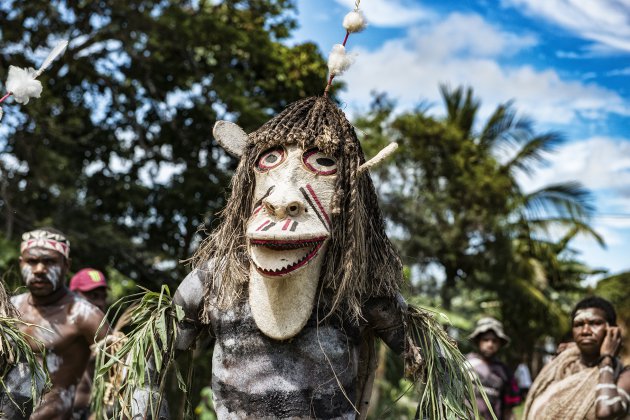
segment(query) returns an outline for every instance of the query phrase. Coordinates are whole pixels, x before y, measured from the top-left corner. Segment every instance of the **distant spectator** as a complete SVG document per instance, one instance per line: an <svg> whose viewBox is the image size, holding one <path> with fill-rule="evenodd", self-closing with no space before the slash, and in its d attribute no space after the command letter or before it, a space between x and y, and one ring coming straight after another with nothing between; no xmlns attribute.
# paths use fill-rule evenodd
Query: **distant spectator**
<svg viewBox="0 0 630 420"><path fill-rule="evenodd" d="M474 331L469 337L478 350L467 355L467 359L478 376L491 406L487 406L481 394L477 392L477 404L479 408L481 417L485 419L492 419L492 413L500 420L513 420L512 407L521 401L518 388L506 365L499 361L496 356L499 350L510 341L509 337L504 333L502 324L497 319L486 317L479 320Z"/></svg>
<svg viewBox="0 0 630 420"><path fill-rule="evenodd" d="M524 416L525 420L621 419L626 418L630 404L630 369L624 369L617 356L621 346L621 333L616 324L616 313L611 303L599 297L589 297L579 302L572 313L572 332L574 343L569 343L566 347L554 360L544 367L533 383L526 402Z"/></svg>
<svg viewBox="0 0 630 420"><path fill-rule="evenodd" d="M78 272L71 278L70 285L70 290L78 294L96 306L104 312L106 311L108 293L107 284L104 274L97 270L90 268L84 268ZM94 369L91 363L85 371L76 391L73 410L73 420L84 420L88 419L90 411L90 396L94 373Z"/></svg>
<svg viewBox="0 0 630 420"><path fill-rule="evenodd" d="M96 306L104 312L106 311L108 293L106 280L104 274L97 270L90 268L84 268L78 272L71 278L70 285L70 290L78 294Z"/></svg>

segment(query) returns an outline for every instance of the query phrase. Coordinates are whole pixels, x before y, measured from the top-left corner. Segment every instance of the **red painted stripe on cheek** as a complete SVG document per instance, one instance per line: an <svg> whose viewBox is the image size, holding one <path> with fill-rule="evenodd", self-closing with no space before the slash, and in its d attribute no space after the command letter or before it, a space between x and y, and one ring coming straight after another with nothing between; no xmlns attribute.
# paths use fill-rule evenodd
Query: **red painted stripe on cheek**
<svg viewBox="0 0 630 420"><path fill-rule="evenodd" d="M321 203L312 187L308 184L307 183L306 187L316 203L319 209L322 213L324 216L329 227L332 227L329 216L328 215L324 209Z"/></svg>
<svg viewBox="0 0 630 420"><path fill-rule="evenodd" d="M270 219L268 219L260 225L256 230L257 231L259 231L268 224L270 223Z"/></svg>
<svg viewBox="0 0 630 420"><path fill-rule="evenodd" d="M288 229L289 226L292 220L291 219L287 219L282 228L283 231Z"/></svg>

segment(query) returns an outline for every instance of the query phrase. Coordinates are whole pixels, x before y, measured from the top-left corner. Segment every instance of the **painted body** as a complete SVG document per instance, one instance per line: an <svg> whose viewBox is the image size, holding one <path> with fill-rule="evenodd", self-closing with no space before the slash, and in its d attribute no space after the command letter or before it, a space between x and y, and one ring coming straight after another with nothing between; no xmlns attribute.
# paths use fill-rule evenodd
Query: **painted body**
<svg viewBox="0 0 630 420"><path fill-rule="evenodd" d="M20 314L20 319L32 325L21 328L23 332L32 336L41 341L46 349L46 364L51 378L52 386L51 390L44 395L42 403L30 418L35 419L63 419L70 418L76 389L90 358L90 351L89 346L93 343L97 328L103 317L102 312L93 305L68 291L61 299L49 305L40 306L31 304L31 295L27 293L16 296L11 299ZM35 352L41 354L38 343L32 342L32 347Z"/></svg>
<svg viewBox="0 0 630 420"><path fill-rule="evenodd" d="M362 344L373 332L396 352L401 353L404 347L404 330L402 322L402 301L375 299L368 301L364 309L365 320L356 326L351 321L332 318L318 326L317 318L327 314L326 299L322 300L310 315L304 327L291 340L279 341L266 336L257 326L250 309L249 299L244 300L228 311L213 310L210 325L201 325L198 315L203 305L202 296L203 287L199 271L194 271L182 282L175 295L175 302L184 308L188 320L180 325L178 349L187 350L203 330L207 329L214 339L212 386L216 411L220 419L263 418L356 418L355 408L366 409L359 404L362 383L358 383L362 366L361 354Z"/></svg>
<svg viewBox="0 0 630 420"><path fill-rule="evenodd" d="M65 277L70 265L69 254L69 243L60 241L66 239L59 234L39 230L25 234L20 261L20 267L24 283L30 292L14 296L11 300L24 324L19 324L20 331L37 340L29 340L32 350L43 359L42 345L45 350L45 363L50 374L51 388L46 390L38 406L29 418L33 420L63 420L71 418L71 415L76 388L90 360L90 345L106 336L107 326L99 331L99 326L104 317L103 313L95 306L68 290L65 284ZM21 371L19 365L10 372L30 384L30 373ZM37 235L36 239L31 238L32 233Z"/></svg>
<svg viewBox="0 0 630 420"><path fill-rule="evenodd" d="M608 419L626 419L630 411L630 369L624 368L617 356L621 347L622 333L616 325L616 315L611 303L599 297L587 297L578 303L572 314L572 334L574 343L569 343L556 358L546 365L536 378L528 394L523 417L528 420L549 420L561 418Z"/></svg>

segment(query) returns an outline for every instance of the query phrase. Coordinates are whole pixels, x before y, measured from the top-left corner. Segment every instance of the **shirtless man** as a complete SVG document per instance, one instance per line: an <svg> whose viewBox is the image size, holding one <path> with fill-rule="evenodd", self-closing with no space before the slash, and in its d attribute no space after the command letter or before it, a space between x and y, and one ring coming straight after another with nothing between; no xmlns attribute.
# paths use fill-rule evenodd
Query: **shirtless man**
<svg viewBox="0 0 630 420"><path fill-rule="evenodd" d="M31 416L31 420L65 420L71 418L76 388L88 364L90 357L90 344L105 337L108 326L99 330L99 326L104 317L103 312L89 302L69 291L65 284L65 278L70 265L70 243L61 232L50 228L44 228L25 233L22 238L20 264L21 273L28 292L13 297L12 301L20 315L20 319L31 325L21 325L20 330L38 339L44 344L46 351L45 361L50 375L52 386L44 395L40 403ZM34 351L41 355L39 346L34 341L31 345Z"/></svg>

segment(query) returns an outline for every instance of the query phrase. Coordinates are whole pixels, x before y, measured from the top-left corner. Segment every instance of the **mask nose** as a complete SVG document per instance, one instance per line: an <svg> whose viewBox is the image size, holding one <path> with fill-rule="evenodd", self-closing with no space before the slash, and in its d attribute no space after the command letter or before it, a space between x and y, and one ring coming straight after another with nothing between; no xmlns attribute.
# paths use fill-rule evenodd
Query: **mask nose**
<svg viewBox="0 0 630 420"><path fill-rule="evenodd" d="M305 210L305 206L302 201L293 197L278 197L274 198L273 195L263 200L263 205L268 215L280 220L286 219L288 217L294 218L302 215Z"/></svg>

